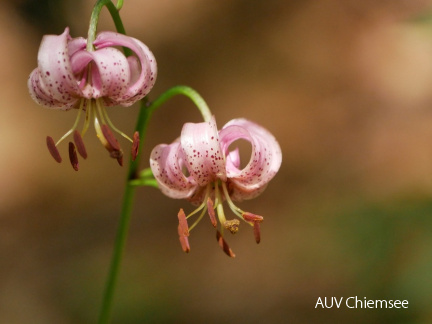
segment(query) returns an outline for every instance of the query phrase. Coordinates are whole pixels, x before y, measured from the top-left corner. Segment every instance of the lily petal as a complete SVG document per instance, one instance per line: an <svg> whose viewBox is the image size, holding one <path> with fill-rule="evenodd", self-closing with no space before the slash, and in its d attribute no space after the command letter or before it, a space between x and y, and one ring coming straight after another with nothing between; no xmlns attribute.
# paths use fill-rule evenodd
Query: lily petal
<svg viewBox="0 0 432 324"><path fill-rule="evenodd" d="M235 200L251 199L255 197L263 191L268 182L272 179L279 169L282 159L282 155L280 147L278 143L272 134L262 127L254 123L244 119L234 119L227 123L219 133L222 149L227 155L230 144L239 139L244 139L250 142L252 147L251 157L247 165L241 170L233 163L227 164L227 177L231 180L233 192L231 199Z"/></svg>
<svg viewBox="0 0 432 324"><path fill-rule="evenodd" d="M81 90L85 98L97 98L106 96L115 101L120 100L127 90L130 78L130 73L128 61L124 55L117 49L108 47L96 51L90 52L82 50L74 54L71 58L73 71L75 75L80 75L84 73L90 62L93 62L91 71L92 75L91 80L91 84L84 82L80 85Z"/></svg>
<svg viewBox="0 0 432 324"><path fill-rule="evenodd" d="M225 161L220 146L218 132L214 116L213 116L210 121L201 123L187 123L183 126L181 134L181 145L185 158L185 164L190 174L200 186L204 186L210 182L219 179L226 182Z"/></svg>
<svg viewBox="0 0 432 324"><path fill-rule="evenodd" d="M140 67L140 72L138 77L134 78L134 82L130 84L126 92L118 102L118 104L125 106L130 106L136 101L141 99L149 93L155 82L157 74L157 68L156 61L153 54L146 45L134 38L113 32L100 32L93 43L98 50L106 47L115 46L123 46L131 49L138 59ZM135 67L139 64L131 64L131 70L135 70Z"/></svg>
<svg viewBox="0 0 432 324"><path fill-rule="evenodd" d="M239 149L237 148L234 150L229 152L226 157L226 167L227 173L230 173L230 171L237 170L240 166L240 158Z"/></svg>
<svg viewBox="0 0 432 324"><path fill-rule="evenodd" d="M28 79L27 85L29 90L30 95L35 102L42 106L46 108L57 109L68 110L74 106L78 99L68 95L64 97L69 99L67 103L57 100L51 96L49 91L47 90L43 81L40 76L40 72L38 68L33 70Z"/></svg>
<svg viewBox="0 0 432 324"><path fill-rule="evenodd" d="M76 52L84 50L86 50L87 42L85 41L87 40L82 37L75 37L77 38L72 38L68 43L68 52L69 56L73 56Z"/></svg>
<svg viewBox="0 0 432 324"><path fill-rule="evenodd" d="M196 184L192 177L186 177L182 170L184 166L182 156L183 154L179 142L175 142L169 145L163 144L157 146L152 150L150 158L150 166L162 192L166 195L172 198L179 199L188 198L192 196L197 188Z"/></svg>
<svg viewBox="0 0 432 324"><path fill-rule="evenodd" d="M39 103L45 107L60 108L60 103L62 109L66 110L72 107L75 103L80 92L74 76L69 58L68 51L69 29L67 27L62 35L47 35L43 37L38 54L38 68L34 70L30 76L28 84L31 96Z"/></svg>

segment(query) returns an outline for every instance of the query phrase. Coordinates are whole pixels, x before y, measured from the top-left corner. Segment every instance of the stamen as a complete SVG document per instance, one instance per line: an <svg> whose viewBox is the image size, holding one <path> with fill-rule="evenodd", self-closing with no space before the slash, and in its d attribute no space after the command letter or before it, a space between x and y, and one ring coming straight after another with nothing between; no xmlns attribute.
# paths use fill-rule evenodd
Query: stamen
<svg viewBox="0 0 432 324"><path fill-rule="evenodd" d="M219 187L216 183L215 190L215 195L217 202L216 209L218 217L220 223L223 224L226 222L226 218L224 213L222 201L223 201L220 195Z"/></svg>
<svg viewBox="0 0 432 324"><path fill-rule="evenodd" d="M209 216L213 226L214 227L216 228L217 226L217 222L214 209L213 201L209 198L207 200L207 207Z"/></svg>
<svg viewBox="0 0 432 324"><path fill-rule="evenodd" d="M201 212L199 216L195 222L190 226L189 227L189 231L190 231L197 225L204 215L207 210L207 200L209 196L211 190L211 186L209 183L206 188L206 193L204 198L201 204L192 212L186 216L186 219L188 219L194 215L199 212Z"/></svg>
<svg viewBox="0 0 432 324"><path fill-rule="evenodd" d="M235 255L232 250L231 250L219 231L216 232L216 237L219 244L223 251L229 256L233 258L235 257Z"/></svg>
<svg viewBox="0 0 432 324"><path fill-rule="evenodd" d="M245 213L233 203L229 195L228 190L225 183L223 181L222 183L222 187L224 195L228 204L230 208L233 212L235 214L239 217L242 218L242 214Z"/></svg>
<svg viewBox="0 0 432 324"><path fill-rule="evenodd" d="M240 221L238 219L234 219L232 220L228 220L223 223L224 227L229 230L232 234L234 234L238 232L239 228Z"/></svg>
<svg viewBox="0 0 432 324"><path fill-rule="evenodd" d="M188 237L184 235L183 230L180 224L179 223L178 228L179 240L182 248L184 252L188 253L189 251L190 253L190 247L188 239Z"/></svg>
<svg viewBox="0 0 432 324"><path fill-rule="evenodd" d="M121 155L121 156L117 158L118 164L121 166L123 166L123 155Z"/></svg>
<svg viewBox="0 0 432 324"><path fill-rule="evenodd" d="M201 212L199 216L195 221L189 228L189 232L190 231L200 222L204 215L207 209L208 208L204 207L201 210ZM190 215L187 217L188 218Z"/></svg>
<svg viewBox="0 0 432 324"><path fill-rule="evenodd" d="M78 171L79 167L78 163L78 159L76 151L75 146L72 142L69 142L69 156L71 164L75 171Z"/></svg>
<svg viewBox="0 0 432 324"><path fill-rule="evenodd" d="M66 138L77 128L80 118L82 110L83 110L83 106L84 100L81 100L80 105L77 116L73 125L71 129L67 132L57 141L55 145L57 146Z"/></svg>
<svg viewBox="0 0 432 324"><path fill-rule="evenodd" d="M87 154L85 146L80 133L78 132L80 131L75 130L73 135L75 144L78 152L85 160L87 158Z"/></svg>
<svg viewBox="0 0 432 324"><path fill-rule="evenodd" d="M105 123L101 127L102 135L106 141L104 145L109 152L111 157L117 159L118 162L120 166L123 166L123 153L117 140L109 128Z"/></svg>
<svg viewBox="0 0 432 324"><path fill-rule="evenodd" d="M56 146L52 137L48 136L47 135L46 142L47 146L49 151L51 155L55 160L56 162L61 163L62 161L62 159L58 150Z"/></svg>
<svg viewBox="0 0 432 324"><path fill-rule="evenodd" d="M131 152L132 154L132 160L133 162L136 158L138 154L140 140L139 138L139 134L136 130L133 136L133 140Z"/></svg>
<svg viewBox="0 0 432 324"><path fill-rule="evenodd" d="M116 151L120 151L120 147L118 142L109 128L106 124L103 124L101 127L102 132L109 145L111 146L112 150Z"/></svg>
<svg viewBox="0 0 432 324"><path fill-rule="evenodd" d="M259 244L260 242L260 222L256 221L255 221L253 226L253 230L255 238L256 243Z"/></svg>
<svg viewBox="0 0 432 324"><path fill-rule="evenodd" d="M100 100L96 100L96 104L99 111L101 117L103 121L107 120L106 121L109 126L110 127L116 132L120 135L127 139L128 141L133 142L133 140L128 136L117 128L115 126L111 121L108 115L104 106L102 104L101 106Z"/></svg>
<svg viewBox="0 0 432 324"><path fill-rule="evenodd" d="M179 212L178 215L179 224L182 234L186 236L189 236L189 232L188 225L186 218L186 216L182 208Z"/></svg>
<svg viewBox="0 0 432 324"><path fill-rule="evenodd" d="M263 221L263 217L255 214L253 214L249 212L244 212L242 215L242 216L245 221L252 222L261 222Z"/></svg>

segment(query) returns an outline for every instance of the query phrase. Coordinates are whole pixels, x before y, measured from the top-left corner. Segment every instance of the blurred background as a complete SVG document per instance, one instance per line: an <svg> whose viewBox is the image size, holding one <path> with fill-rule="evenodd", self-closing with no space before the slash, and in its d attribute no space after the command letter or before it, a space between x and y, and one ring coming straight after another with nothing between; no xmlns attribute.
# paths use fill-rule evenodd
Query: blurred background
<svg viewBox="0 0 432 324"><path fill-rule="evenodd" d="M177 240L177 210L193 210L186 201L172 201L153 188L138 188L131 226L113 311L113 323L432 323L432 280L432 20L432 0L289 0L242 0L220 1L188 0L126 0L121 13L128 34L144 41L157 57L159 77L149 97L154 99L169 87L180 84L190 85L203 95L217 118L219 127L237 116L260 122L277 137L284 153L281 170L259 198L238 204L241 208L264 216L261 245L255 245L251 228L242 224L238 235L225 237L238 257L230 259L218 248L213 228L205 220L191 233L191 253L184 255ZM127 169L118 167L93 135L85 138L89 159L80 163L80 172L75 172L68 163L56 164L45 147L46 135L59 139L72 125L77 113L46 110L31 101L26 86L27 77L37 63L37 52L43 34L60 34L69 25L72 37L86 36L93 0L19 0L3 2L0 11L1 52L0 77L0 323L68 324L96 322L116 230ZM198 112L186 98L174 98L154 114L144 151L146 157L157 143L170 143L179 135L183 122L201 120ZM314 309L318 297L350 297L409 300L409 309ZM139 107L107 109L112 121L126 133L132 134ZM98 29L115 30L109 16L104 9ZM66 143L59 148L66 157ZM143 168L148 166L147 157L142 158Z"/></svg>

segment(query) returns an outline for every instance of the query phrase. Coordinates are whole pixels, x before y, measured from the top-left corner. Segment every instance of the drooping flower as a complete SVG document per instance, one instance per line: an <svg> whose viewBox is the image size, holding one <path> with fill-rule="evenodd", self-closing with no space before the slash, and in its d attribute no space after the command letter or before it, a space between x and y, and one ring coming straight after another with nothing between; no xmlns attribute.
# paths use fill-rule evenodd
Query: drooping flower
<svg viewBox="0 0 432 324"><path fill-rule="evenodd" d="M155 82L157 71L156 61L152 53L145 44L134 38L108 31L99 33L92 44L87 44L87 40L81 37L71 38L68 27L61 35L44 35L38 53L38 67L33 70L28 79L28 86L31 97L39 104L47 108L66 111L74 108L78 110L78 116L72 128L56 143L51 137L47 136L47 145L51 154L58 163L62 161L57 145L73 133L74 143L69 142L69 156L74 169L78 170L78 161L76 150L84 159L88 156L82 139L90 124L93 123L98 137L113 158L116 158L121 166L123 153L111 129L123 136L133 143L132 148L132 158L136 157L138 148L139 136L135 133L132 140L113 125L108 116L105 107L119 105L126 107L131 105L148 94ZM85 119L81 133L77 129L82 111L85 111ZM134 54L126 57L118 47L129 48Z"/></svg>
<svg viewBox="0 0 432 324"><path fill-rule="evenodd" d="M189 253L190 247L188 239L190 230L196 226L207 211L212 224L217 229L217 218L220 224L216 233L217 241L225 253L231 257L235 256L223 237L224 228L235 234L239 229L240 219L253 226L256 243L260 243L260 227L263 217L242 210L234 204L234 201L240 201L254 198L261 194L279 169L282 159L280 146L272 134L262 127L250 121L243 119L234 119L227 123L219 132L214 117L210 121L201 123L186 123L183 127L180 138L171 144L160 144L151 151L150 166L162 192L169 197L179 199L186 199L198 206L193 212L186 216L182 208L178 214L179 223L178 230L180 242L184 251ZM231 150L230 145L240 139L248 141L251 146L251 156L246 166L241 167L240 156L238 148ZM227 220L223 208L223 203L225 199L233 212L239 219ZM198 219L189 227L186 220L199 213Z"/></svg>

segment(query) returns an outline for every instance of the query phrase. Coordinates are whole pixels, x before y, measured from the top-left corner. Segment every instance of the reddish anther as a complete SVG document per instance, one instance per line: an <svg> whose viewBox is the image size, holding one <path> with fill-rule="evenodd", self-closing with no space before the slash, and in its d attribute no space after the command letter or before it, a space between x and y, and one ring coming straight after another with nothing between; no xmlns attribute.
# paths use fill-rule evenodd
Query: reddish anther
<svg viewBox="0 0 432 324"><path fill-rule="evenodd" d="M123 156L122 155L118 157L117 160L119 165L122 166L123 166Z"/></svg>
<svg viewBox="0 0 432 324"><path fill-rule="evenodd" d="M223 251L230 257L234 258L235 256L235 254L233 252L229 247L227 243L223 238L223 237L219 231L216 232L216 237L219 244Z"/></svg>
<svg viewBox="0 0 432 324"><path fill-rule="evenodd" d="M216 228L217 226L217 221L215 215L214 206L213 201L209 198L208 197L207 203L207 207L209 216L213 226L214 227Z"/></svg>
<svg viewBox="0 0 432 324"><path fill-rule="evenodd" d="M179 230L181 229L182 234L186 236L189 236L189 232L188 225L185 213L184 212L181 208L178 214L179 226ZM180 236L180 233L179 234Z"/></svg>
<svg viewBox="0 0 432 324"><path fill-rule="evenodd" d="M263 217L258 215L253 214L248 212L244 212L242 215L244 220L246 221L253 222L261 222L263 221Z"/></svg>
<svg viewBox="0 0 432 324"><path fill-rule="evenodd" d="M87 153L83 140L79 131L75 130L73 135L74 141L75 144L78 152L85 160L88 156Z"/></svg>
<svg viewBox="0 0 432 324"><path fill-rule="evenodd" d="M138 154L140 140L139 138L139 134L136 130L133 136L133 140L131 152L132 156L132 160L133 162L136 158Z"/></svg>
<svg viewBox="0 0 432 324"><path fill-rule="evenodd" d="M183 230L180 224L179 223L178 228L179 240L182 248L184 252L189 253L190 251L190 247L188 239L188 237L184 235Z"/></svg>
<svg viewBox="0 0 432 324"><path fill-rule="evenodd" d="M62 161L62 159L58 150L52 137L48 136L47 135L46 142L47 146L49 151L51 155L55 160L56 162L61 163Z"/></svg>
<svg viewBox="0 0 432 324"><path fill-rule="evenodd" d="M253 230L255 238L256 243L259 244L260 242L260 223L256 221L255 221L253 225Z"/></svg>
<svg viewBox="0 0 432 324"><path fill-rule="evenodd" d="M116 151L120 151L121 149L119 144L117 140L112 132L109 127L105 124L104 123L101 127L102 132L105 138L111 147L111 150Z"/></svg>
<svg viewBox="0 0 432 324"><path fill-rule="evenodd" d="M78 171L79 167L78 160L77 151L76 153L75 145L71 142L69 142L69 155L70 161L72 166L75 171Z"/></svg>

